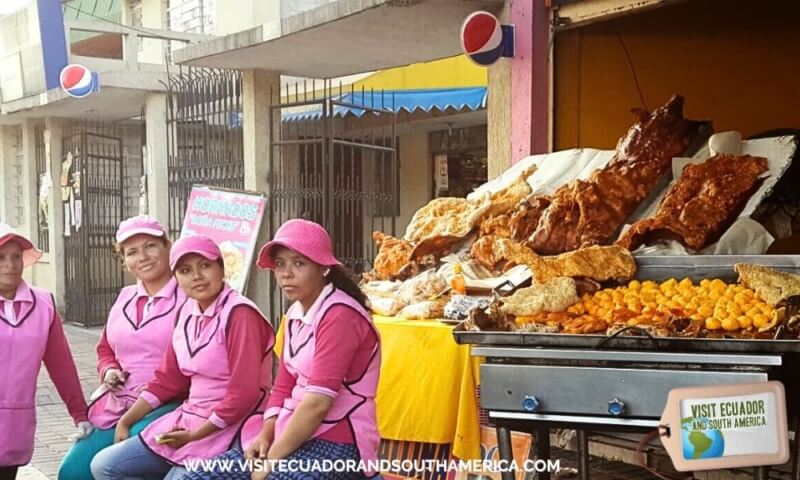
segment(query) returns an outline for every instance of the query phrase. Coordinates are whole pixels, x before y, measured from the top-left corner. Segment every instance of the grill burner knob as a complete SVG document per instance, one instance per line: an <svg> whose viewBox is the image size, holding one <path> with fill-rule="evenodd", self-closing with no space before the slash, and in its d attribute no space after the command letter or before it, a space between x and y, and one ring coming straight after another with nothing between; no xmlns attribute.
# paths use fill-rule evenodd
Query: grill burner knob
<svg viewBox="0 0 800 480"><path fill-rule="evenodd" d="M626 407L624 402L616 398L608 402L608 413L613 416L618 416L622 415L625 411Z"/></svg>
<svg viewBox="0 0 800 480"><path fill-rule="evenodd" d="M530 412L534 412L538 410L540 406L540 401L534 396L526 395L522 402L522 407L525 411Z"/></svg>

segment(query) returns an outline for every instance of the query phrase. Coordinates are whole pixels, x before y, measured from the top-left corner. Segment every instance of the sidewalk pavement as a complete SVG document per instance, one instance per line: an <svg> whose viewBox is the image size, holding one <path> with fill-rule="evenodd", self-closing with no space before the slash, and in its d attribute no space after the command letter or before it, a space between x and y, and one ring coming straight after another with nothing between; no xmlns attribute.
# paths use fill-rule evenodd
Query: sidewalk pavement
<svg viewBox="0 0 800 480"><path fill-rule="evenodd" d="M35 438L35 448L31 464L21 469L17 477L18 480L56 480L59 464L73 443L67 438L75 432L73 422L48 375L46 370L43 366L38 377L36 402L37 410L37 428ZM96 369L97 358L95 348L102 332L100 328L87 329L65 323L64 327L78 371L84 394L86 398L97 388L99 380Z"/></svg>

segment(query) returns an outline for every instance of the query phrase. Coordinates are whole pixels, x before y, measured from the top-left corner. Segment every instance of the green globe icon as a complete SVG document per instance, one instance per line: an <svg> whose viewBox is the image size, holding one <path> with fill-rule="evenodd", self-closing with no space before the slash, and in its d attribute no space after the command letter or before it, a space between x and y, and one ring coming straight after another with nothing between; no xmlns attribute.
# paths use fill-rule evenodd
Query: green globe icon
<svg viewBox="0 0 800 480"><path fill-rule="evenodd" d="M682 420L681 425L681 429L683 453L684 458L691 460L696 459L717 458L722 456L724 451L724 438L722 432L716 429L694 430L693 426L697 423L703 422L708 424L708 419L688 417Z"/></svg>

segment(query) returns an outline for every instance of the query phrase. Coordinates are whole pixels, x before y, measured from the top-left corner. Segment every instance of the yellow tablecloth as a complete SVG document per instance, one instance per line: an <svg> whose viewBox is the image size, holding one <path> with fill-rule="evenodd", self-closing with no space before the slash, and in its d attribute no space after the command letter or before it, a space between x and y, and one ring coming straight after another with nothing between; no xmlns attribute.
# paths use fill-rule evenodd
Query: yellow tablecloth
<svg viewBox="0 0 800 480"><path fill-rule="evenodd" d="M429 443L452 444L452 455L462 459L480 459L480 431L476 387L478 383L477 364L470 356L469 346L456 344L452 335L452 326L431 320L406 320L388 317L374 316L374 322L381 336L382 362L379 385L376 399L379 430L384 439ZM278 333L276 352L281 352L283 321Z"/></svg>

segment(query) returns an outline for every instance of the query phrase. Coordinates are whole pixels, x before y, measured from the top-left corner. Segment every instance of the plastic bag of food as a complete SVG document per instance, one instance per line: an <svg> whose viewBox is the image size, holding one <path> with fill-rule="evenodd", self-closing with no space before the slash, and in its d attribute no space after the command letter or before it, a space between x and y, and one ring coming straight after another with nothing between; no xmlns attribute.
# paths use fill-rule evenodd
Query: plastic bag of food
<svg viewBox="0 0 800 480"><path fill-rule="evenodd" d="M432 319L443 318L444 314L444 308L445 302L438 300L434 300L432 301L425 301L409 305L405 307L399 312L398 316L407 319Z"/></svg>
<svg viewBox="0 0 800 480"><path fill-rule="evenodd" d="M362 284L360 288L364 294L371 298L376 297L392 297L397 295L398 290L402 283L394 281L372 281Z"/></svg>
<svg viewBox="0 0 800 480"><path fill-rule="evenodd" d="M398 291L399 299L407 305L411 305L422 302L436 299L441 297L448 292L450 288L448 283L444 277L439 275L434 270L429 270L417 276L407 280L399 287Z"/></svg>
<svg viewBox="0 0 800 480"><path fill-rule="evenodd" d="M386 316L394 316L406 306L396 298L388 297L375 297L369 296L369 302L370 310L376 314Z"/></svg>

